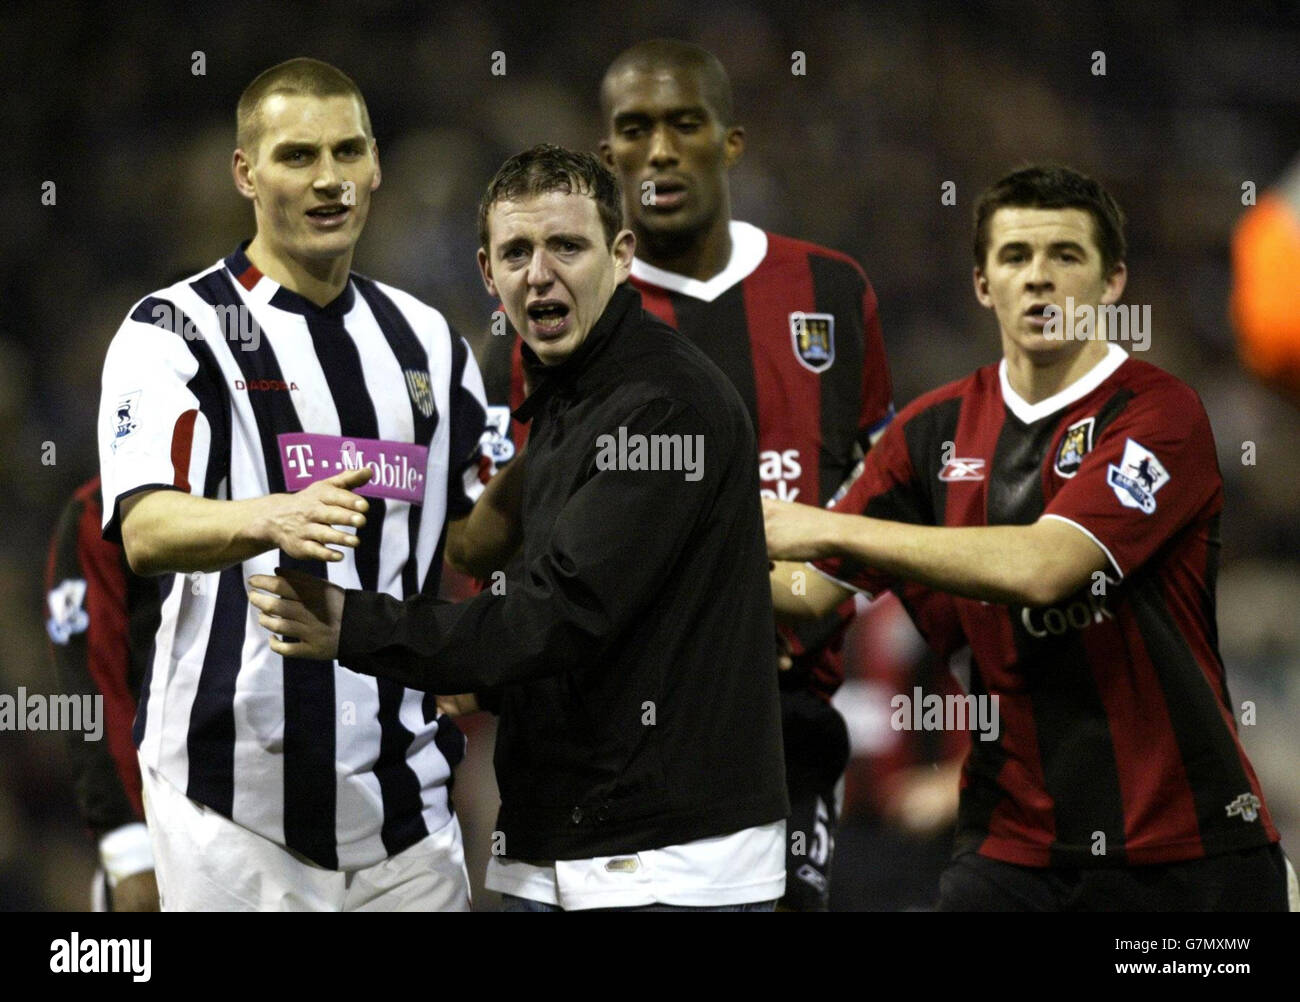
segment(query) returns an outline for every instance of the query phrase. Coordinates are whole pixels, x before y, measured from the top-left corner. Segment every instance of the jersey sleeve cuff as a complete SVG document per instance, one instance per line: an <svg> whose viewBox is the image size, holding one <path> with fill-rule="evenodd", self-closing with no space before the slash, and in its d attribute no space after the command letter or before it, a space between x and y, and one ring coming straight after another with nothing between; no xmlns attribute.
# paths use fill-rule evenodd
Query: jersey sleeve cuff
<svg viewBox="0 0 1300 1002"><path fill-rule="evenodd" d="M160 490L181 490L176 485L169 483L146 483L130 489L118 495L114 501L109 518L102 528L102 538L107 541L122 546L121 527L121 514L120 507L122 502L136 494L147 491Z"/></svg>
<svg viewBox="0 0 1300 1002"><path fill-rule="evenodd" d="M1102 550L1115 572L1116 580L1123 581L1124 573L1118 562L1109 548L1088 529L1076 521L1057 514L1046 514L1041 517L1057 520L1074 527L1084 534Z"/></svg>
<svg viewBox="0 0 1300 1002"><path fill-rule="evenodd" d="M140 822L135 822L113 829L99 839L99 857L108 879L110 887L115 887L119 881L135 874L154 869L154 861L150 839L146 825Z"/></svg>

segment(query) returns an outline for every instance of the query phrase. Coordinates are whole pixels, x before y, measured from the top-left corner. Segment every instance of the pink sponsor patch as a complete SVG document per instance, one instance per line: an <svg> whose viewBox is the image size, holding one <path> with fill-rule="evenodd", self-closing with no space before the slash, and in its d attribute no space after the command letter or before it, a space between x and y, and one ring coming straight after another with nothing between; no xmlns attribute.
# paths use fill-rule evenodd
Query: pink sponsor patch
<svg viewBox="0 0 1300 1002"><path fill-rule="evenodd" d="M373 478L355 492L364 496L399 499L418 505L423 503L428 454L427 447L411 443L304 433L278 435L283 473L287 491L293 492L349 469L357 469L366 464L374 470Z"/></svg>

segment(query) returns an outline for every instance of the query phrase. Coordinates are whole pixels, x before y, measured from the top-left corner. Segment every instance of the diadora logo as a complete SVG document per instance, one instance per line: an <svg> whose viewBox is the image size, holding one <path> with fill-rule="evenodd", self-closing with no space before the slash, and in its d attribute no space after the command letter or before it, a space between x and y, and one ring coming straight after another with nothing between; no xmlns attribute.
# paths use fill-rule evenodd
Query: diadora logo
<svg viewBox="0 0 1300 1002"><path fill-rule="evenodd" d="M296 391L300 388L296 382L271 379L246 380L236 379L234 386L237 391Z"/></svg>

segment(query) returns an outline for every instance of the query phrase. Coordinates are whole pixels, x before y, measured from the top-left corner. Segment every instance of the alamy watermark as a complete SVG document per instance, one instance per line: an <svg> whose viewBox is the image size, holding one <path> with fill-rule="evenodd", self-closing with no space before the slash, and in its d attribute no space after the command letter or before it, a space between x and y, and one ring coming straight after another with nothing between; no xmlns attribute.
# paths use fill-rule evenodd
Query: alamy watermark
<svg viewBox="0 0 1300 1002"><path fill-rule="evenodd" d="M213 307L218 330L221 337L230 342L238 342L243 351L256 351L260 346L262 335L261 326L245 304L220 304ZM154 325L172 331L188 341L205 339L206 335L190 317L181 310L164 301L159 301L152 307L151 314Z"/></svg>
<svg viewBox="0 0 1300 1002"><path fill-rule="evenodd" d="M68 938L57 938L50 942L51 955L48 969L53 973L111 973L130 974L135 983L148 982L151 977L151 938L122 938L116 939L88 937L83 939L77 931L72 931Z"/></svg>
<svg viewBox="0 0 1300 1002"><path fill-rule="evenodd" d="M1064 309L1056 304L1050 304L1044 309L1045 323L1042 336L1048 340L1110 340L1130 343L1134 351L1145 351L1150 347L1151 324L1151 306L1131 304L1076 305L1072 297L1067 296Z"/></svg>
<svg viewBox="0 0 1300 1002"><path fill-rule="evenodd" d="M16 697L7 693L0 694L0 731L82 731L84 741L98 741L103 737L104 717L103 708L104 698L102 694L65 694L47 695L28 693L25 687L19 686Z"/></svg>
<svg viewBox="0 0 1300 1002"><path fill-rule="evenodd" d="M999 698L996 694L927 694L919 687L914 687L912 695L898 694L892 697L890 705L893 712L890 718L891 727L896 730L919 731L951 731L962 730L977 731L982 741L996 741L1000 733Z"/></svg>
<svg viewBox="0 0 1300 1002"><path fill-rule="evenodd" d="M704 435L628 433L626 426L619 426L616 435L605 433L596 438L596 468L601 471L682 471L687 481L696 482L703 477Z"/></svg>

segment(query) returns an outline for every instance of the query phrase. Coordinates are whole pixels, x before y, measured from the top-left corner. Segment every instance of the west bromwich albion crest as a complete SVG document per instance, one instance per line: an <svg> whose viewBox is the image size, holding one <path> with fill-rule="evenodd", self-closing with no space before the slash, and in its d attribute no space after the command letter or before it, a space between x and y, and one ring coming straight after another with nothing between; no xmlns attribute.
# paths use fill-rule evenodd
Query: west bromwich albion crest
<svg viewBox="0 0 1300 1002"><path fill-rule="evenodd" d="M834 315L826 313L807 313L796 311L789 315L790 329L794 353L801 364L815 373L825 372L834 363Z"/></svg>
<svg viewBox="0 0 1300 1002"><path fill-rule="evenodd" d="M1084 457L1092 449L1095 417L1089 417L1069 426L1060 443L1054 464L1055 473L1065 478L1073 478L1078 471Z"/></svg>
<svg viewBox="0 0 1300 1002"><path fill-rule="evenodd" d="M409 369L403 370L411 400L425 418L432 417L434 406L433 395L429 376L426 371Z"/></svg>

